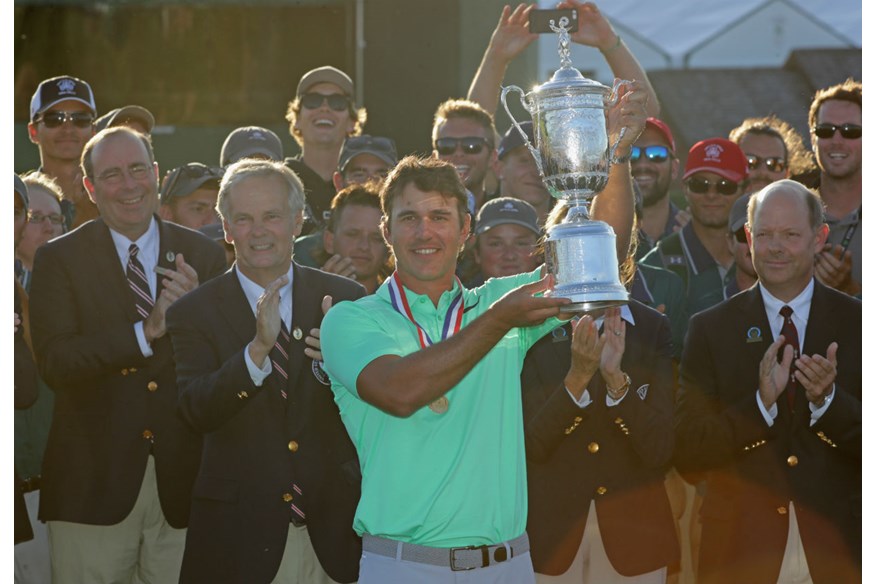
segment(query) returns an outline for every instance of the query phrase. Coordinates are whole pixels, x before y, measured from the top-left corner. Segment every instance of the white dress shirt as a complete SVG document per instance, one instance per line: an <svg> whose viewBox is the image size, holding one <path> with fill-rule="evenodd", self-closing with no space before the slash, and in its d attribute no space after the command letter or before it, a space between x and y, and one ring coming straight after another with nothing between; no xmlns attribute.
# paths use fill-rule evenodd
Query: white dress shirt
<svg viewBox="0 0 876 584"><path fill-rule="evenodd" d="M160 238L157 223L153 216L145 233L134 242L110 228L110 233L116 249L122 267L123 273L127 274L127 268L129 248L132 243L136 244L139 249L137 259L142 264L149 286L149 291L154 303L156 299L157 277L155 270L158 260ZM153 352L145 337L143 320L134 323L134 329L140 349L144 357L151 357Z"/></svg>
<svg viewBox="0 0 876 584"><path fill-rule="evenodd" d="M281 319L291 334L292 311L293 266L291 262L287 273L288 283L279 290L279 310ZM234 271L238 278L245 296L250 305L254 316L257 316L257 302L266 289L247 277L235 266ZM246 366L255 386L260 387L272 370L270 358L266 358L262 366L255 364L250 357L249 348L250 342L246 347L244 351Z"/></svg>

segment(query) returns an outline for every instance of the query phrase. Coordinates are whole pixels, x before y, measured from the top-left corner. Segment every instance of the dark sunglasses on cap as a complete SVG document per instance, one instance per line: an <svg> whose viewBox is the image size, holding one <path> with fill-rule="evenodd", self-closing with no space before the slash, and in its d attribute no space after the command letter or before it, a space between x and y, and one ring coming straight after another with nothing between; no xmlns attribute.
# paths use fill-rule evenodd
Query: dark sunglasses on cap
<svg viewBox="0 0 876 584"><path fill-rule="evenodd" d="M736 231L734 235L737 242L740 243L747 244L747 240L745 231L744 227Z"/></svg>
<svg viewBox="0 0 876 584"><path fill-rule="evenodd" d="M708 192L713 185L719 194L726 195L735 195L740 185L736 182L730 181L722 178L717 181L712 181L697 177L690 177L685 183L687 187L692 193L699 194L704 194Z"/></svg>
<svg viewBox="0 0 876 584"><path fill-rule="evenodd" d="M454 154L460 145L465 154L479 154L485 146L492 150L493 145L492 142L482 137L467 137L459 138L446 137L436 139L434 147L436 152L440 155L447 156Z"/></svg>
<svg viewBox="0 0 876 584"><path fill-rule="evenodd" d="M670 156L669 150L666 146L658 145L652 145L643 147L633 146L631 150L631 162L636 162L644 155L650 162L660 163L665 162Z"/></svg>
<svg viewBox="0 0 876 584"><path fill-rule="evenodd" d="M322 106L327 100L329 108L335 111L343 111L349 108L350 102L347 96L340 94L323 94L314 92L310 92L301 96L300 104L307 109L316 109Z"/></svg>
<svg viewBox="0 0 876 584"><path fill-rule="evenodd" d="M768 157L762 158L755 155L746 155L749 169L754 170L760 167L761 163L765 164L766 169L772 172L781 172L785 170L785 162L784 158L778 157Z"/></svg>
<svg viewBox="0 0 876 584"><path fill-rule="evenodd" d="M78 112L52 111L41 114L34 119L34 123L38 123L42 122L47 128L55 128L59 127L67 121L71 121L76 128L88 128L94 123L94 115L89 112Z"/></svg>
<svg viewBox="0 0 876 584"><path fill-rule="evenodd" d="M843 138L851 140L856 139L860 139L862 135L862 127L859 125L846 123L839 126L832 124L823 123L814 127L812 131L818 138L827 139L832 138L838 129Z"/></svg>
<svg viewBox="0 0 876 584"><path fill-rule="evenodd" d="M173 190L181 175L185 173L188 178L195 180L207 176L218 181L222 180L225 170L223 167L212 167L196 163L192 163L169 171L164 182L166 187L161 190L161 198L163 199L173 194Z"/></svg>

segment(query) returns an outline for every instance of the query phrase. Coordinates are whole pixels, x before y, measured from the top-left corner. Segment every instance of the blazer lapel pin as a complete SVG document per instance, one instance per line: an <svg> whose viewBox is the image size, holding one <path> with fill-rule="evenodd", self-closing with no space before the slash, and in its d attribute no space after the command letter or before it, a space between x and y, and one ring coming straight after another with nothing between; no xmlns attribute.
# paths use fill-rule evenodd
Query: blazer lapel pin
<svg viewBox="0 0 876 584"><path fill-rule="evenodd" d="M758 343L763 341L763 337L760 328L756 327L750 327L747 332L747 336L746 343Z"/></svg>

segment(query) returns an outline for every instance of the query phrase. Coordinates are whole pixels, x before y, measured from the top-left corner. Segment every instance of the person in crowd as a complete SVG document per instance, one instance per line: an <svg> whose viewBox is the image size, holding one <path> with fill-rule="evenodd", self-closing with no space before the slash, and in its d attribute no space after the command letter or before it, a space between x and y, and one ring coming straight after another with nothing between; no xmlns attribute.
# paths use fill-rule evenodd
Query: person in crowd
<svg viewBox="0 0 876 584"><path fill-rule="evenodd" d="M828 236L820 198L798 182L781 179L751 196L746 229L759 284L691 319L682 362L676 421L676 464L681 472L706 478L698 582L860 582L862 553L861 525L862 421L861 302L814 280L816 259Z"/></svg>
<svg viewBox="0 0 876 584"><path fill-rule="evenodd" d="M740 146L748 160L749 172L748 192L755 192L775 181L787 178L791 178L809 173L815 167L811 151L807 150L800 135L790 124L774 115L763 117L747 118L729 133L729 139Z"/></svg>
<svg viewBox="0 0 876 584"><path fill-rule="evenodd" d="M545 186L534 158L519 131L513 126L506 131L499 144L494 171L500 182L500 196L517 198L526 202L536 210L539 226L543 226L555 202ZM519 124L530 144L534 146L535 140L531 121L524 121Z"/></svg>
<svg viewBox="0 0 876 584"><path fill-rule="evenodd" d="M223 167L211 167L195 162L174 169L168 173L163 182L159 195L160 206L157 212L162 219L196 230L206 225L217 223L216 203L219 187L224 171Z"/></svg>
<svg viewBox="0 0 876 584"><path fill-rule="evenodd" d="M354 86L350 76L335 67L325 66L308 71L298 83L295 99L288 104L286 116L291 134L301 148L300 156L286 159L286 163L301 179L304 185L307 204L305 211L305 224L301 232L306 234L323 226L328 218L331 200L336 193L332 178L338 166L339 157L346 138L360 135L367 119L367 110L354 104Z"/></svg>
<svg viewBox="0 0 876 584"><path fill-rule="evenodd" d="M734 202L745 192L748 169L747 161L741 149L734 143L722 138L711 138L695 143L689 151L683 176L684 191L692 217L691 221L679 231L658 242L657 246L642 259L642 263L666 268L677 273L685 283L687 312L692 315L723 300L723 288L733 276L733 257L727 246L726 233L730 210Z"/></svg>
<svg viewBox="0 0 876 584"><path fill-rule="evenodd" d="M264 159L278 161L284 161L284 152L282 144L277 134L266 128L255 126L238 127L228 134L221 148L219 166L226 167L244 158Z"/></svg>
<svg viewBox="0 0 876 584"><path fill-rule="evenodd" d="M747 211L750 195L744 195L733 204L728 221L727 244L734 258L735 270L735 277L727 283L724 289L724 296L725 300L741 291L749 289L756 283L758 278L752 260L751 253L744 227L747 221Z"/></svg>
<svg viewBox="0 0 876 584"><path fill-rule="evenodd" d="M321 367L318 329L324 312L336 301L357 299L365 292L350 280L298 265L292 261L292 245L303 221L304 195L302 182L281 162L245 159L228 167L220 190L218 206L227 240L235 245L236 267L170 307L167 324L172 338L180 386L180 409L185 420L204 435L204 447L193 499L180 582L267 584L274 582L309 584L355 581L361 545L351 526L359 488L358 461L327 387L328 379Z"/></svg>
<svg viewBox="0 0 876 584"><path fill-rule="evenodd" d="M65 221L61 208L61 200L62 194L57 182L43 174L33 173L23 179L28 190L29 198L29 205L27 221L23 230L21 240L15 249L16 265L16 275L25 290L29 291L35 253L37 249L50 240L59 236L66 231Z"/></svg>
<svg viewBox="0 0 876 584"><path fill-rule="evenodd" d="M544 261L537 248L538 242L542 235L536 210L526 201L509 197L500 197L489 201L480 209L475 224L475 241L473 249L473 258L479 269L477 276L465 285L471 288L481 285L489 278L509 276L531 272Z"/></svg>
<svg viewBox="0 0 876 584"><path fill-rule="evenodd" d="M31 287L30 322L39 374L55 392L55 409L42 467L40 519L48 523L53 582L131 581L135 574L145 582L173 582L178 578L192 487L201 453L201 439L177 414L178 395L174 365L165 319L168 306L225 268L222 249L204 236L157 218L159 169L148 137L123 126L101 131L85 145L82 155L83 182L101 217L41 247L36 253Z"/></svg>
<svg viewBox="0 0 876 584"><path fill-rule="evenodd" d="M222 246L225 252L226 260L226 267L231 268L234 263L235 259L234 249L233 245L225 240L225 234L221 223L210 223L212 224L204 225L197 230Z"/></svg>
<svg viewBox="0 0 876 584"><path fill-rule="evenodd" d="M83 186L81 170L79 164L82 151L86 143L95 134L94 123L97 110L93 93L89 84L81 79L65 75L44 80L39 85L31 98L28 131L30 141L38 146L41 164L37 171L56 180L63 193L64 212L68 228L72 229L98 216L98 210L89 198Z"/></svg>
<svg viewBox="0 0 876 584"><path fill-rule="evenodd" d="M114 109L100 117L95 122L95 131L99 132L109 127L126 126L138 132L146 135L150 135L155 125L155 120L153 114L147 109L138 105L130 105Z"/></svg>
<svg viewBox="0 0 876 584"><path fill-rule="evenodd" d="M861 295L862 287L862 84L849 79L842 83L817 91L809 111L810 136L820 174L819 194L826 206L826 220L830 230L828 241L818 256L816 264L816 277L825 284L853 295Z"/></svg>

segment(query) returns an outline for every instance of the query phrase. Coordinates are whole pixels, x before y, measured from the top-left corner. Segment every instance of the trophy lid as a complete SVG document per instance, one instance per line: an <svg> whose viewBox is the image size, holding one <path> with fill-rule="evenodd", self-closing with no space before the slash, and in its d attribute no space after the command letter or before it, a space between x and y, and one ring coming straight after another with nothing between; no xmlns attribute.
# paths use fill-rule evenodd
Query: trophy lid
<svg viewBox="0 0 876 584"><path fill-rule="evenodd" d="M535 89L533 93L543 94L547 92L559 91L566 92L570 91L581 94L588 93L600 93L607 96L611 91L611 88L591 79L584 77L576 68L569 66L562 66L553 75L550 80Z"/></svg>

